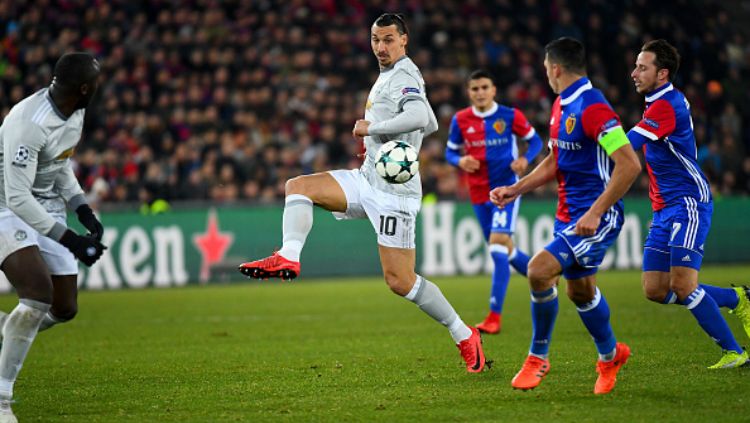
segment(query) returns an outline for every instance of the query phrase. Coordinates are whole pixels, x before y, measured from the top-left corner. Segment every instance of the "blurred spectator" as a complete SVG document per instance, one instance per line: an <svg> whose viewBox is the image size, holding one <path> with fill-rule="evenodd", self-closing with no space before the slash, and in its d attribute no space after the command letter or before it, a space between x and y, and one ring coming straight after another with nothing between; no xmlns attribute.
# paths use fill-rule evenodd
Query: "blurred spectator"
<svg viewBox="0 0 750 423"><path fill-rule="evenodd" d="M361 145L350 136L354 121L362 116L369 88L377 77L366 28L383 11L382 2L373 0L324 1L184 0L180 1L74 0L61 2L0 0L0 111L5 115L18 100L49 83L51 68L62 52L85 48L98 56L108 76L87 116L85 150L77 152L77 173L84 186L99 202L147 202L157 198L169 201L192 200L277 202L284 196L284 180L299 174L360 165ZM411 29L410 43L420 47L413 58L424 72L429 96L442 128L426 140L421 159L425 192L436 198L466 198L460 176L441 157L452 112L466 104L463 82L472 69L485 66L498 77L498 100L522 109L542 136L546 135L553 93L549 90L541 63L543 46L555 36L573 36L587 43L590 76L606 93L628 128L639 120L643 99L634 90L629 75L642 43L661 36L677 46L683 58L676 83L691 103L702 162L717 192L750 195L750 166L744 156L750 147L750 134L743 122L750 122L749 51L740 16L719 1L681 2L679 7L642 0L553 0L434 2L398 0L387 2L388 9L404 12ZM646 179L641 178L634 190L645 192ZM554 195L549 187L537 195Z"/></svg>

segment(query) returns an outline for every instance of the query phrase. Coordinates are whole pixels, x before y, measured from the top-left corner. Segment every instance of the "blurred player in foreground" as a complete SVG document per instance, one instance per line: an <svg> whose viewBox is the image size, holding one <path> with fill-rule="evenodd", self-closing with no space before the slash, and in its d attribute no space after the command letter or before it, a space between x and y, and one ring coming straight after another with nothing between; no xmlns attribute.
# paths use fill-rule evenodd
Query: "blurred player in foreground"
<svg viewBox="0 0 750 423"><path fill-rule="evenodd" d="M437 120L428 102L423 79L417 67L406 54L406 47L409 39L408 30L403 18L396 14L386 13L377 18L371 28L371 45L380 67L380 75L369 93L364 119L356 122L353 131L354 137L364 137L366 152L365 162L359 170L338 170L293 178L287 182L283 224L283 247L270 257L240 265L240 271L248 277L293 279L300 274L300 254L313 222L313 204L333 212L337 219L355 219L368 218L376 231L381 264L385 281L393 292L411 301L432 318L447 327L459 349L469 372L479 372L484 368L485 360L479 332L464 323L436 285L414 272L416 259L415 246L415 232L416 218L421 205L421 181L418 175L402 185L390 184L376 174L374 158L381 144L390 140L400 140L408 143L419 151L423 137L437 130ZM393 225L381 225L381 220L388 220Z"/></svg>
<svg viewBox="0 0 750 423"><path fill-rule="evenodd" d="M19 304L8 314L2 314L2 347L0 351L0 422L16 422L10 406L14 383L37 332L73 318L77 310L77 258L89 267L99 259L106 248L100 241L104 230L88 205L70 165L70 158L81 137L85 110L97 89L100 67L94 57L86 53L70 53L61 57L56 64L51 85L24 99L13 107L0 128L0 145L2 149L0 196L0 266L19 296ZM77 212L78 218L91 233L81 236L66 227L65 206Z"/></svg>
<svg viewBox="0 0 750 423"><path fill-rule="evenodd" d="M650 182L649 191L653 212L652 224L645 242L642 281L646 298L659 303L684 305L694 316L703 330L724 350L723 357L708 369L739 367L748 362L748 355L737 342L718 307L727 307L739 317L750 337L750 288L724 288L698 283L698 274L702 261L705 241L710 228L713 205L709 184L696 160L697 150L689 104L684 95L671 84L681 61L677 50L665 40L653 40L644 45L637 57L635 68L631 74L637 92L645 96L645 110L642 120L627 133L633 147L643 148Z"/></svg>
<svg viewBox="0 0 750 423"><path fill-rule="evenodd" d="M526 277L529 256L514 246L511 236L514 232L520 203L520 197L503 208L499 208L489 201L489 191L495 187L510 185L518 181L518 175L524 175L529 164L541 150L542 141L520 110L495 103L496 87L490 73L478 69L469 76L467 88L471 106L457 112L452 118L445 155L448 162L467 173L471 200L475 213L484 233L494 265L489 305L490 310L484 321L475 326L482 332L496 335L501 330L503 305L510 277L509 264ZM528 149L524 155L519 155L517 137L529 143Z"/></svg>
<svg viewBox="0 0 750 423"><path fill-rule="evenodd" d="M561 273L568 281L566 294L575 304L580 317L593 339L599 355L596 369L599 374L594 389L595 394L606 394L614 388L618 371L631 355L627 344L617 342L610 324L610 311L606 301L596 284L596 274L608 247L613 243L620 231L624 220L622 198L640 171L640 163L621 126L619 119L600 91L594 88L586 76L586 63L584 47L579 41L565 37L550 42L545 48L544 64L551 89L559 95L553 104L550 122L550 154L530 174L511 186L495 188L489 197L499 207L504 207L518 197L556 178L558 182L558 207L556 215L554 240L532 258L527 269L531 290L531 306L533 333L530 351L522 368L512 380L512 387L519 389L534 389L551 368L548 356L552 332L558 311L557 287Z"/></svg>

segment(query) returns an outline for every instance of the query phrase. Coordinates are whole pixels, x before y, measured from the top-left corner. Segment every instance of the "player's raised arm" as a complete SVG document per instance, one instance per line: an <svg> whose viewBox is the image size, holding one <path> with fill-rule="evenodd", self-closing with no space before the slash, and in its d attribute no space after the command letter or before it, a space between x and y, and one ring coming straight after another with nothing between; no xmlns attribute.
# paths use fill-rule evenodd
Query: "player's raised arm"
<svg viewBox="0 0 750 423"><path fill-rule="evenodd" d="M640 162L622 128L618 117L607 104L601 103L590 107L583 113L583 120L584 130L589 137L596 139L601 147L614 162L614 169L606 188L588 210L578 221L576 225L576 231L578 235L589 236L594 234L600 223L601 216L620 199L623 197L637 177L641 170Z"/></svg>
<svg viewBox="0 0 750 423"><path fill-rule="evenodd" d="M100 241L103 236L103 226L94 214L86 199L84 192L74 174L69 162L61 169L60 173L56 177L53 189L61 195L70 210L75 210L79 221L89 232L93 237Z"/></svg>
<svg viewBox="0 0 750 423"><path fill-rule="evenodd" d="M512 162L510 166L513 171L519 176L525 173L529 165L540 152L542 148L542 141L538 134L523 113L519 109L514 109L514 116L512 126L513 133L518 137L529 144L528 148L525 154Z"/></svg>
<svg viewBox="0 0 750 423"><path fill-rule="evenodd" d="M454 115L451 121L451 124L449 130L448 140L446 145L445 156L447 162L452 165L459 168L468 173L472 173L479 169L480 165L479 160L468 154L461 156L461 150L464 140L455 115Z"/></svg>
<svg viewBox="0 0 750 423"><path fill-rule="evenodd" d="M32 122L21 120L10 120L3 125L3 154L4 186L8 208L30 226L38 232L53 239L58 240L62 237L67 228L64 224L56 221L33 196L32 189L38 165L38 154L45 142L45 135L40 127Z"/></svg>
<svg viewBox="0 0 750 423"><path fill-rule="evenodd" d="M533 171L521 179L516 183L510 186L499 187L494 189L490 192L490 200L499 207L503 207L519 196L534 190L535 189L554 179L557 165L554 154L550 153Z"/></svg>

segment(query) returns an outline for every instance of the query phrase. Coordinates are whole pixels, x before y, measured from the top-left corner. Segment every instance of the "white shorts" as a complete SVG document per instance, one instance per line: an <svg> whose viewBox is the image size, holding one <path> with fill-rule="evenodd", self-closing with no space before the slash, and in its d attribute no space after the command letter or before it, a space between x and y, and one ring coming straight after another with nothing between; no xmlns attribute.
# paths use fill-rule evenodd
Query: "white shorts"
<svg viewBox="0 0 750 423"><path fill-rule="evenodd" d="M43 259L47 265L51 275L78 275L78 263L71 252L65 247L53 240L40 234L8 209L0 211L0 265L11 254L21 249L31 246L38 246ZM64 224L66 219L64 214L53 214L54 219Z"/></svg>
<svg viewBox="0 0 750 423"><path fill-rule="evenodd" d="M346 196L348 205L345 213L333 212L334 216L338 219L359 219L367 217L370 221L377 235L378 244L386 247L415 249L415 231L417 215L421 207L421 199L391 194L374 189L357 168L352 170L335 170L329 172L340 185Z"/></svg>

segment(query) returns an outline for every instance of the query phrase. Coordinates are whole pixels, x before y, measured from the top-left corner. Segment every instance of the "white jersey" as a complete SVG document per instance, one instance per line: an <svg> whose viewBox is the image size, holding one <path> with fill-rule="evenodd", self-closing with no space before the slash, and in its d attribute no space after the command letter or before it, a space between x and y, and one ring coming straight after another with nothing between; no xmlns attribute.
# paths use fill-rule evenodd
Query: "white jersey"
<svg viewBox="0 0 750 423"><path fill-rule="evenodd" d="M67 118L58 110L45 88L26 98L13 107L0 127L0 212L9 209L39 233L59 239L65 226L55 220L51 213L65 213L66 202L83 192L70 166L70 158L81 137L85 112L84 108L77 110ZM51 234L54 226L56 232Z"/></svg>
<svg viewBox="0 0 750 423"><path fill-rule="evenodd" d="M375 157L380 146L384 143L391 140L398 140L405 141L419 151L422 143L423 137L437 130L438 125L437 120L427 99L424 80L418 68L407 56L403 56L392 66L382 70L377 80L369 93L365 113L365 120L376 123L391 119L403 111L403 107L406 102L414 100L423 101L428 108L429 120L427 126L408 133L381 135L373 135L364 137L366 157L360 171L374 188L388 193L416 198L422 197L421 180L418 174L405 184L390 184L376 174L375 167Z"/></svg>

